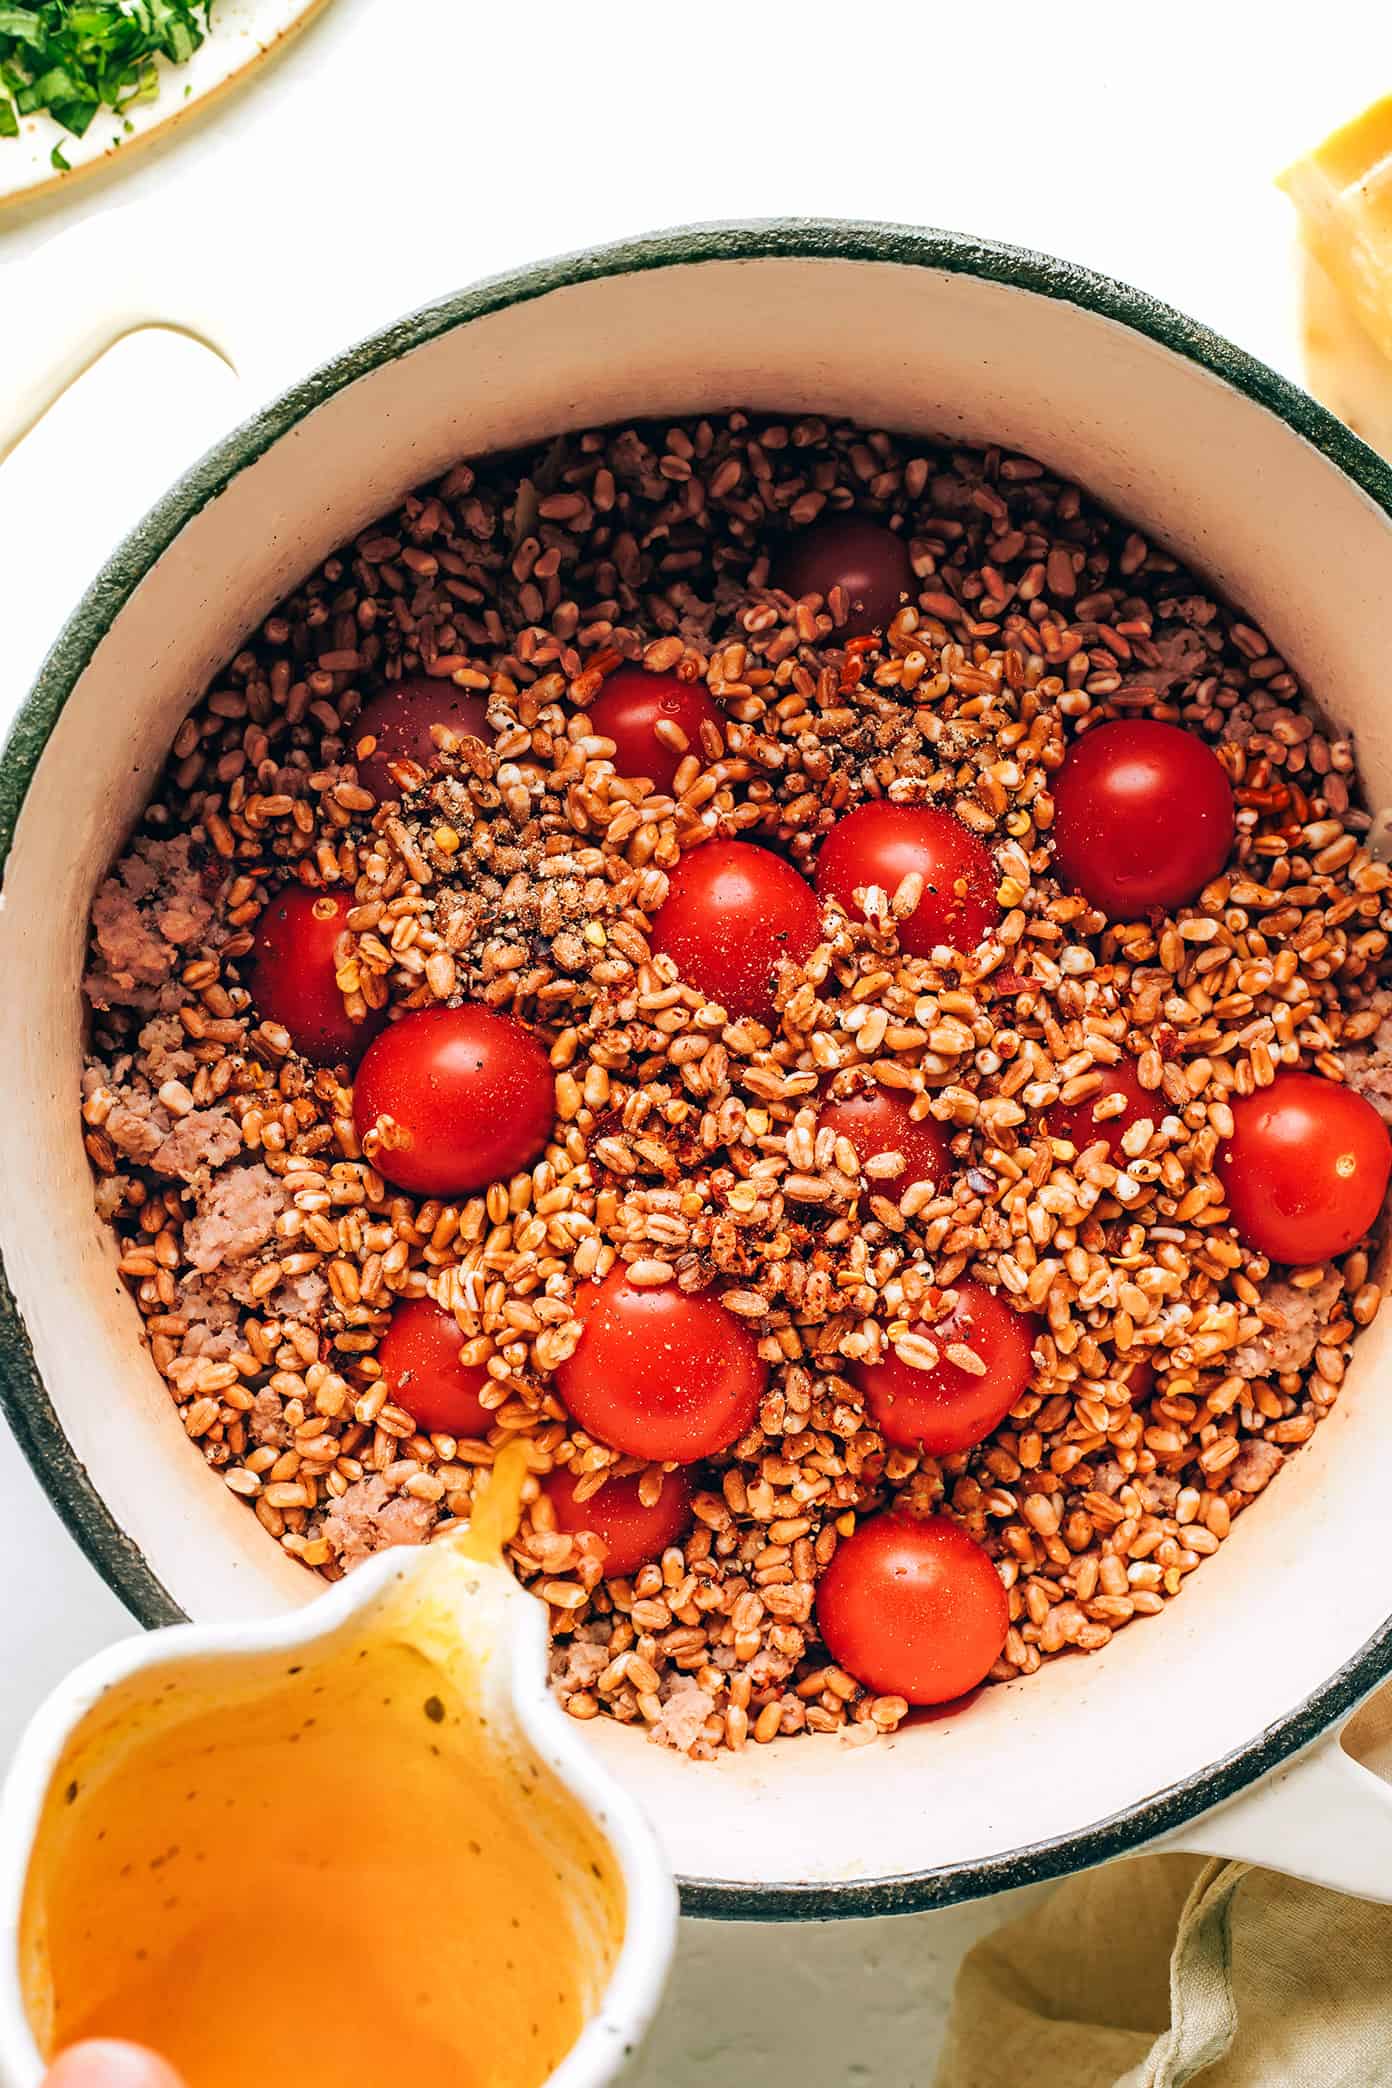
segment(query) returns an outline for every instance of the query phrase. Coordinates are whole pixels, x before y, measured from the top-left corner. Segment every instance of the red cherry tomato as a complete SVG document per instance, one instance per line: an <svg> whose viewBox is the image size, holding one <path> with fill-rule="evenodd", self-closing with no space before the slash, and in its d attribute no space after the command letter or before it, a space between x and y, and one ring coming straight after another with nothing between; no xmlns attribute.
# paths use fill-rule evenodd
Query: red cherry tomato
<svg viewBox="0 0 1392 2088"><path fill-rule="evenodd" d="M1308 1072L1282 1071L1269 1086L1232 1103L1233 1135L1218 1151L1218 1168L1235 1230L1242 1243L1278 1262L1312 1264L1345 1253L1369 1230L1381 1209L1392 1167L1392 1140L1374 1108L1353 1090Z"/></svg>
<svg viewBox="0 0 1392 2088"><path fill-rule="evenodd" d="M1154 1395L1156 1376L1155 1367L1148 1357L1143 1359L1127 1368L1122 1367L1118 1373L1123 1379L1132 1406L1137 1407L1146 1403Z"/></svg>
<svg viewBox="0 0 1392 2088"><path fill-rule="evenodd" d="M378 1346L377 1357L394 1403L404 1408L424 1433L473 1438L485 1436L494 1418L478 1396L490 1380L484 1366L463 1366L458 1357L465 1338L454 1317L426 1298L398 1302Z"/></svg>
<svg viewBox="0 0 1392 2088"><path fill-rule="evenodd" d="M903 878L916 872L924 879L924 893L915 909L898 927L901 950L912 956L927 956L941 943L966 952L975 949L1000 918L995 870L989 848L948 811L879 801L865 804L838 821L824 842L816 871L816 889L825 898L834 898L853 919L865 918L855 899L855 890L877 885L892 899Z"/></svg>
<svg viewBox="0 0 1392 2088"><path fill-rule="evenodd" d="M353 752L369 739L376 743L372 752L357 759L359 781L380 800L400 798L401 786L391 774L389 763L410 760L429 771L440 753L431 735L432 725L444 725L460 736L474 736L490 742L494 736L487 724L487 699L482 693L462 689L447 678L416 674L386 685L372 696L348 728Z"/></svg>
<svg viewBox="0 0 1392 2088"><path fill-rule="evenodd" d="M1114 919L1134 919L1153 907L1172 908L1191 900L1222 870L1232 847L1236 827L1230 779L1206 742L1175 725L1147 720L1126 720L1095 727L1076 740L1055 779L1053 831L1056 875L1102 912Z"/></svg>
<svg viewBox="0 0 1392 2088"><path fill-rule="evenodd" d="M865 1176L866 1189L897 1201L910 1186L930 1180L942 1190L950 1179L953 1166L946 1132L931 1118L914 1120L908 1102L896 1093L878 1084L842 1101L827 1101L817 1119L817 1131L828 1130L849 1142L863 1165L887 1153L898 1152L904 1161L901 1173L888 1177Z"/></svg>
<svg viewBox="0 0 1392 2088"><path fill-rule="evenodd" d="M1094 1069L1102 1075L1102 1085L1083 1100L1070 1104L1056 1103L1047 1112L1046 1125L1053 1138L1070 1140L1079 1153L1100 1141L1104 1142L1109 1156L1117 1150L1124 1132L1135 1122L1148 1118L1156 1127L1171 1110L1161 1091L1142 1088L1135 1060L1126 1055L1113 1066L1099 1066ZM1120 1095L1125 1105L1121 1111L1097 1121L1097 1106Z"/></svg>
<svg viewBox="0 0 1392 2088"><path fill-rule="evenodd" d="M904 1363L891 1347L879 1362L852 1365L851 1376L864 1395L867 1407L888 1441L941 1457L971 1448L991 1433L1027 1388L1032 1374L1032 1350L1039 1324L1032 1315L1017 1313L1002 1296L969 1279L956 1284L957 1302L948 1314L917 1329L938 1351L939 1362L923 1370ZM947 1351L958 1346L971 1352L984 1368L977 1371L951 1359Z"/></svg>
<svg viewBox="0 0 1392 2088"><path fill-rule="evenodd" d="M983 1680L1002 1651L1009 1626L1008 1600L1002 1582L986 1552L956 1523L944 1517L917 1520L889 1511L868 1518L839 1544L817 1587L817 1627L835 1662L875 1693L898 1695L919 1706L943 1703L963 1695Z"/></svg>
<svg viewBox="0 0 1392 2088"><path fill-rule="evenodd" d="M258 924L246 982L258 1017L280 1023L289 1033L295 1049L316 1064L353 1063L382 1027L385 1016L372 1010L360 1023L350 1018L336 982L334 952L353 899L343 891L313 891L298 885L287 887L270 900Z"/></svg>
<svg viewBox="0 0 1392 2088"><path fill-rule="evenodd" d="M756 845L736 841L707 843L684 857L671 874L668 897L653 920L652 948L673 958L684 980L736 1017L753 1016L766 1021L774 1012L775 969L780 961L805 959L819 940L820 908L811 887L783 860Z"/></svg>
<svg viewBox="0 0 1392 2088"><path fill-rule="evenodd" d="M554 1122L554 1079L546 1052L528 1031L511 1019L476 1006L424 1010L406 1016L376 1038L361 1062L354 1087L354 1118L360 1139L391 1118L373 1161L390 1182L417 1195L453 1197L529 1166L547 1144Z"/></svg>
<svg viewBox="0 0 1392 2088"><path fill-rule="evenodd" d="M674 1286L636 1287L620 1264L597 1286L586 1286L576 1299L583 1330L577 1348L556 1372L557 1390L580 1427L626 1454L651 1460L688 1463L723 1450L748 1430L755 1417L768 1374L753 1336L710 1293L688 1294Z"/></svg>
<svg viewBox="0 0 1392 2088"><path fill-rule="evenodd" d="M705 759L700 728L706 722L721 730L723 722L703 683L682 681L675 674L650 672L637 665L620 666L606 681L600 695L587 714L592 730L616 742L615 767L620 775L649 777L658 792L671 792L678 768L687 754L658 737L656 728L663 722L674 727L686 738L687 751Z"/></svg>
<svg viewBox="0 0 1392 2088"><path fill-rule="evenodd" d="M604 1570L609 1577L627 1577L677 1543L692 1521L692 1485L684 1471L664 1473L655 1505L646 1506L639 1496L640 1474L609 1479L599 1491L580 1504L575 1499L577 1476L566 1470L557 1470L544 1482L543 1489L554 1509L557 1529L566 1534L593 1532L605 1545Z"/></svg>
<svg viewBox="0 0 1392 2088"><path fill-rule="evenodd" d="M775 585L797 599L814 594L826 601L834 587L841 586L850 600L845 622L838 628L837 637L848 638L885 630L905 599L916 600L918 588L904 537L883 525L854 514L831 516L800 531L788 539L775 563Z"/></svg>

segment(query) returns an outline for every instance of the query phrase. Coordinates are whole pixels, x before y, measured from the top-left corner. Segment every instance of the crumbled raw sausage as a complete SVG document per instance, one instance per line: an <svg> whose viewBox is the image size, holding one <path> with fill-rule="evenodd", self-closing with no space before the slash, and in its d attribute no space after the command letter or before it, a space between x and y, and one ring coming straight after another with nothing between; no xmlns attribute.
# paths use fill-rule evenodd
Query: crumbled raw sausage
<svg viewBox="0 0 1392 2088"><path fill-rule="evenodd" d="M176 1301L175 1311L188 1323L181 1345L184 1356L224 1359L238 1347L241 1315L237 1302L215 1277L195 1276L184 1281Z"/></svg>
<svg viewBox="0 0 1392 2088"><path fill-rule="evenodd" d="M94 1007L170 1008L186 996L172 974L191 947L200 954L217 949L227 936L213 899L226 880L225 873L214 878L211 893L188 833L167 840L139 837L99 890L93 904L92 921L100 960L83 982Z"/></svg>
<svg viewBox="0 0 1392 2088"><path fill-rule="evenodd" d="M248 1418L250 1432L258 1446L282 1449L290 1442L290 1428L285 1418L284 1404L279 1394L266 1387L255 1395Z"/></svg>
<svg viewBox="0 0 1392 2088"><path fill-rule="evenodd" d="M1284 1454L1279 1447L1262 1438L1249 1438L1243 1444L1237 1457L1227 1469L1226 1477L1232 1488L1247 1494L1255 1494L1264 1489L1284 1461Z"/></svg>
<svg viewBox="0 0 1392 2088"><path fill-rule="evenodd" d="M1327 1272L1313 1288L1299 1289L1284 1278L1271 1278L1263 1288L1260 1314L1267 1323L1264 1333L1236 1347L1229 1360L1231 1370L1244 1377L1256 1378L1303 1369L1322 1340L1333 1309L1343 1290L1338 1272Z"/></svg>
<svg viewBox="0 0 1392 2088"><path fill-rule="evenodd" d="M379 1550L423 1543L438 1516L434 1504L403 1494L391 1495L383 1478L376 1474L354 1484L332 1506L324 1519L323 1534L345 1572Z"/></svg>
<svg viewBox="0 0 1392 2088"><path fill-rule="evenodd" d="M679 1676L651 1731L652 1740L689 1755L700 1740L705 1723L715 1708L713 1698L688 1677Z"/></svg>
<svg viewBox="0 0 1392 2088"><path fill-rule="evenodd" d="M1392 1123L1392 1016L1387 1016L1366 1043L1350 1047L1339 1054L1347 1084L1371 1103L1385 1121Z"/></svg>
<svg viewBox="0 0 1392 2088"><path fill-rule="evenodd" d="M157 1171L194 1183L206 1180L210 1173L240 1152L242 1144L241 1134L235 1119L226 1109L193 1110L177 1120L170 1131L152 1155L151 1164Z"/></svg>
<svg viewBox="0 0 1392 2088"><path fill-rule="evenodd" d="M166 1080L186 1080L196 1069L195 1057L188 1049L184 1028L176 1014L160 1014L152 1017L139 1031L136 1065L156 1088Z"/></svg>
<svg viewBox="0 0 1392 2088"><path fill-rule="evenodd" d="M194 1268L206 1273L226 1263L243 1262L266 1242L287 1202L283 1186L261 1162L224 1171L197 1202L195 1214L185 1223L183 1237L185 1255Z"/></svg>
<svg viewBox="0 0 1392 2088"><path fill-rule="evenodd" d="M551 1681L563 1699L573 1693L590 1688L609 1663L611 1656L605 1643L595 1643L578 1637L559 1642L553 1646L551 1661Z"/></svg>

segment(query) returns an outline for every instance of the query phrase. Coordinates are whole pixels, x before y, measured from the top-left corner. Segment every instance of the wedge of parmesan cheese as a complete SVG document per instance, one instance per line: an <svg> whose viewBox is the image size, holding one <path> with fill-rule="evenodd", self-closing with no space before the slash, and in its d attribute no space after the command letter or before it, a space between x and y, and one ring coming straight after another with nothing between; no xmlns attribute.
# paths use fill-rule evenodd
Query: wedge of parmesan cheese
<svg viewBox="0 0 1392 2088"><path fill-rule="evenodd" d="M1380 354L1392 363L1392 99L1389 95L1283 172L1278 181L1299 211L1303 241L1358 324Z"/></svg>
<svg viewBox="0 0 1392 2088"><path fill-rule="evenodd" d="M1392 362L1382 355L1322 266L1307 247L1301 253L1301 320L1305 380L1309 390L1354 430L1370 446L1392 460Z"/></svg>

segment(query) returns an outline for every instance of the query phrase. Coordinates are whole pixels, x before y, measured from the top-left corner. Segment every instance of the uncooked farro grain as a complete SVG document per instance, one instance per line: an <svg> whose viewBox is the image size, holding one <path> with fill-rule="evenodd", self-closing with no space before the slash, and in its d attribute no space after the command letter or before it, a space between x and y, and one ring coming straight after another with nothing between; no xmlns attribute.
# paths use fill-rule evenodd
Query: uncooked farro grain
<svg viewBox="0 0 1392 2088"><path fill-rule="evenodd" d="M469 1514L476 1481L504 1440L525 1439L534 1475L512 1562L554 1613L557 1687L574 1717L613 1716L697 1755L801 1732L892 1732L908 1709L828 1666L812 1620L816 1581L842 1537L884 1500L954 1515L995 1559L1012 1623L995 1679L1027 1674L1163 1608L1339 1396L1350 1339L1376 1315L1382 1284L1369 1251L1281 1280L1231 1233L1213 1166L1236 1100L1297 1064L1392 1098L1388 866L1371 851L1351 754L1257 627L1039 462L806 419L768 423L738 413L674 426L582 432L523 457L461 464L326 560L246 641L181 726L154 801L95 909L83 1133L153 1354L198 1451L284 1550L331 1578L377 1543L419 1540ZM477 999L538 1029L556 1074L556 1135L532 1168L457 1202L401 1194L357 1145L349 1088L249 1005L243 968L262 905L284 882L353 887L334 963L351 1014ZM764 838L804 871L839 814L871 798L946 804L994 849L1001 921L978 951L907 958L894 931L920 898L914 879L869 897L866 922L829 911L817 949L780 979L775 1025L729 1020L651 951L650 926L680 855L715 836ZM637 1284L712 1287L757 1337L771 1376L755 1427L700 1477L689 1536L630 1578L605 1579L596 1540L562 1534L538 1481L566 1465L582 1500L629 1472L652 1501L661 1476L570 1423L553 1382L577 1342L576 1288L621 1262ZM1181 722L1216 747L1239 806L1233 860L1190 908L1111 926L1051 877L1052 778L1083 721L1138 713ZM1034 1382L985 1444L939 1459L886 1445L846 1373L886 1352L931 1369L931 1324L968 1276L1042 1315ZM879 643L839 635L840 590L821 611L769 587L769 546L784 529L854 505L902 530L919 588ZM486 1438L424 1434L382 1375L376 1349L396 1301L427 1296L453 1314L486 1381ZM668 795L619 775L588 710L622 661L706 682L723 730L663 736L682 758ZM358 780L363 699L408 672L486 696L492 744L437 726L435 768L396 763L400 801L380 806ZM883 1086L942 1128L958 1171L944 1189L817 1133L815 1107L828 1081L837 1096ZM1156 1105L1109 1156L1050 1138L1044 1112L1086 1098L1127 1052ZM1133 1405L1128 1376L1142 1362L1156 1375Z"/></svg>

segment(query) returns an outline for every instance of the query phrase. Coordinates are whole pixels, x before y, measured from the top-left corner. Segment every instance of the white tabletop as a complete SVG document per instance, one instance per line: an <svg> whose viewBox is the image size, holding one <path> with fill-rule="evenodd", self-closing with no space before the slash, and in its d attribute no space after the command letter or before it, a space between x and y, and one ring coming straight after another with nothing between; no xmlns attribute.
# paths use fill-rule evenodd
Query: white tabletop
<svg viewBox="0 0 1392 2088"><path fill-rule="evenodd" d="M880 218L981 232L1080 259L1163 295L1294 373L1288 210L1270 183L1279 165L1392 82L1392 23L1373 29L1366 0L1138 4L964 7L944 22L937 7L866 0L838 8L773 1L476 7L461 0L333 0L320 20L256 81L114 171L0 216L0 314L23 327L25 258L54 232L117 203L135 207L118 231L167 266L173 316L183 289L196 305L209 268L252 394L275 389L354 336L470 279L551 253L691 220L791 215ZM642 2085L831 2088L858 2081L926 2088L956 1959L1004 1911L997 1902L912 1919L779 1931L691 1924ZM0 723L19 696L53 623L120 532L187 461L253 403L224 366L185 339L148 333L122 345L84 379L0 471ZM77 1659L132 1626L60 1527L0 1426L0 1761L41 1692Z"/></svg>

